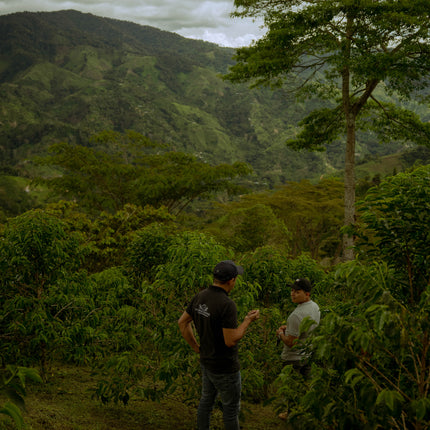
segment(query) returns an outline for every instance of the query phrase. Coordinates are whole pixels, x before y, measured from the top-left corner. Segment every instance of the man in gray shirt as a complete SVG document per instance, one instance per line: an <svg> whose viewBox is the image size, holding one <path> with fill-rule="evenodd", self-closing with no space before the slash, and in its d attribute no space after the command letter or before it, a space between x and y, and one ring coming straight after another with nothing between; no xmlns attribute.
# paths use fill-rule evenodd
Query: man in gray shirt
<svg viewBox="0 0 430 430"><path fill-rule="evenodd" d="M309 280L301 278L295 280L291 287L291 298L292 302L297 304L296 308L289 316L287 320L287 324L278 328L277 335L284 345L281 356L284 365L292 365L294 369L305 377L309 376L310 368L308 360L310 353L303 348L303 342L309 334L320 323L320 313L319 306L310 298L311 286ZM304 331L300 331L300 326L304 318L308 317L314 322L308 330ZM280 413L278 418L287 419L287 412Z"/></svg>
<svg viewBox="0 0 430 430"><path fill-rule="evenodd" d="M319 306L310 298L311 286L309 280L301 278L295 280L291 287L291 296L292 302L297 304L296 308L289 316L287 320L287 324L278 328L277 333L278 338L285 344L281 355L284 365L292 364L294 368L307 377L310 368L308 364L309 353L305 351L301 345L303 341L309 334L320 322L320 313ZM300 332L300 325L305 317L308 317L315 322L308 331Z"/></svg>

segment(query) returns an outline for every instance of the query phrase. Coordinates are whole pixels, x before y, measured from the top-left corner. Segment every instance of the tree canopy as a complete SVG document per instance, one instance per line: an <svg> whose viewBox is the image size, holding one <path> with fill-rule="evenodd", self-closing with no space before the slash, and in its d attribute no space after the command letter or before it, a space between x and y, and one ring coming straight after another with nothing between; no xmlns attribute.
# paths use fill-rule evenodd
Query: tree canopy
<svg viewBox="0 0 430 430"><path fill-rule="evenodd" d="M430 24L428 2L417 0L407 1L394 1L344 0L340 1L260 0L235 0L235 17L263 17L267 32L264 37L256 41L249 47L239 48L235 57L237 61L225 78L234 82L252 81L253 86L264 85L279 87L285 83L299 95L327 99L327 105L310 113L301 123L302 131L288 143L296 148L323 149L324 144L333 142L341 133L346 135L345 168L345 225L353 225L355 221L355 153L356 131L359 126L373 127L398 139L409 140L418 138L419 143L428 144L430 133L429 124L423 124L417 116L404 110L384 104L384 94L394 92L401 97L410 97L427 86L430 67ZM344 258L352 258L352 236L344 235Z"/></svg>
<svg viewBox="0 0 430 430"><path fill-rule="evenodd" d="M245 176L251 173L251 169L246 163L222 164L214 166L199 160L193 155L167 150L163 145L155 143L138 133L130 131L123 134L115 132L104 132L93 137L89 142L91 146L73 145L64 142L53 145L49 156L42 158L39 162L59 169L59 174L39 180L63 198L75 200L83 207L93 210L114 212L119 210L126 204L134 204L140 206L151 205L155 207L166 206L171 213L179 213L192 201L197 198L206 198L218 192L238 193L244 192L244 188L234 183L233 179L239 176Z"/></svg>
<svg viewBox="0 0 430 430"><path fill-rule="evenodd" d="M314 185L308 181L290 182L272 192L252 193L243 196L237 201L221 205L214 211L218 218L215 222L208 225L207 230L224 242L229 237L235 236L235 241L231 246L242 252L252 250L259 246L266 245L276 246L289 251L292 256L296 257L303 252L307 252L315 259L331 258L335 260L340 256L341 240L339 231L342 225L342 209L343 205L341 180L325 179Z"/></svg>

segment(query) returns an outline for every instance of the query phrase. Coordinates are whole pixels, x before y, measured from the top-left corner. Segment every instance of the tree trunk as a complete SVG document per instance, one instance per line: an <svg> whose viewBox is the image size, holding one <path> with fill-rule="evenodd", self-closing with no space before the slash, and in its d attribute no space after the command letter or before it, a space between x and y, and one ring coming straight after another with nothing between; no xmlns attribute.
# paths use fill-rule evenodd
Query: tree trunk
<svg viewBox="0 0 430 430"><path fill-rule="evenodd" d="M342 71L342 100L345 119L346 131L346 142L344 180L344 228L354 224L355 214L355 138L356 112L352 105L352 101L350 93L350 71L348 62L347 61ZM342 261L349 261L354 259L353 242L353 236L344 232L343 239L343 250ZM351 52L351 40L353 32L353 17L349 16L347 19L347 31L345 44L343 48L345 58L349 60Z"/></svg>
<svg viewBox="0 0 430 430"><path fill-rule="evenodd" d="M355 222L355 127L356 117L350 112L346 117L347 140L346 145L345 160L344 183L344 226L352 226ZM354 253L353 249L354 241L351 234L345 233L343 236L343 261L349 261L354 259Z"/></svg>
<svg viewBox="0 0 430 430"><path fill-rule="evenodd" d="M344 182L344 228L354 224L355 212L355 136L356 112L352 105L352 99L350 93L350 74L349 61L351 54L351 42L353 34L353 30L354 16L349 15L347 18L345 43L343 47L343 55L346 61L342 71L342 100L346 129L346 144L345 159ZM354 259L353 244L353 236L345 232L343 236L343 250L342 261L349 261Z"/></svg>

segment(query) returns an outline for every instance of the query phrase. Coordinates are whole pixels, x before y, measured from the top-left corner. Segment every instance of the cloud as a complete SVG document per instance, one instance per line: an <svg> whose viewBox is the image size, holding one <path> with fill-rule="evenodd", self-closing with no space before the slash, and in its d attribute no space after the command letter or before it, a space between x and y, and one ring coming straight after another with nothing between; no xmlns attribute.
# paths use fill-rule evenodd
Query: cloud
<svg viewBox="0 0 430 430"><path fill-rule="evenodd" d="M0 0L0 15L23 11L51 11L72 9L100 16L135 22L142 25L148 25L164 30L177 33L185 37L204 40L224 46L236 47L249 45L252 41L258 39L263 33L260 27L262 22L254 22L250 19L243 19L231 18L230 14L233 10L233 1L217 0L164 0L123 0L119 1L79 0L74 1L54 0Z"/></svg>

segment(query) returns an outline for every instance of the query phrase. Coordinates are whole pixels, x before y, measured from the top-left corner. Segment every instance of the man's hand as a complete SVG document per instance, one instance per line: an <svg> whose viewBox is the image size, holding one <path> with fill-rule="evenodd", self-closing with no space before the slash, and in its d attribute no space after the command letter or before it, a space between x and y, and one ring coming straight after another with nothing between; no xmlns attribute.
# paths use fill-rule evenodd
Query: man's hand
<svg viewBox="0 0 430 430"><path fill-rule="evenodd" d="M276 332L277 336L277 338L283 342L286 345L291 348L294 344L298 338L295 336L289 335L285 335L285 330L287 326L286 325L282 325L282 326L278 328Z"/></svg>
<svg viewBox="0 0 430 430"><path fill-rule="evenodd" d="M283 325L279 327L276 332L278 338L280 338L281 334L284 334L285 333L286 325Z"/></svg>
<svg viewBox="0 0 430 430"><path fill-rule="evenodd" d="M223 329L224 340L227 347L231 347L236 345L239 341L245 334L247 327L254 321L258 319L260 315L259 310L253 310L248 312L243 321L238 328L234 329L230 329L224 328Z"/></svg>
<svg viewBox="0 0 430 430"><path fill-rule="evenodd" d="M247 318L248 318L252 321L253 321L257 320L260 316L260 313L258 309L257 310L253 310L249 311L246 317Z"/></svg>

